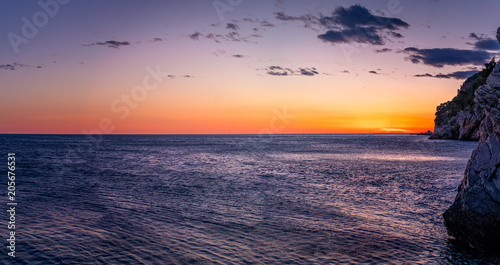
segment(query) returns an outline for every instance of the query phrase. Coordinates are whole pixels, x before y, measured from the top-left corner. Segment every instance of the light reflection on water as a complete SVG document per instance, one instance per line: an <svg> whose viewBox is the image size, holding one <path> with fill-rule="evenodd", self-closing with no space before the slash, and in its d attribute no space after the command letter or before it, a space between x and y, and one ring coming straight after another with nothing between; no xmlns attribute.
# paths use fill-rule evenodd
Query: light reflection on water
<svg viewBox="0 0 500 265"><path fill-rule="evenodd" d="M64 159L69 150L75 150L86 138L79 136L0 136L0 144L6 153L15 150L19 159L20 195L19 264L249 264L288 263L292 264L371 263L397 264L408 263L456 264L495 263L498 259L477 254L448 239L440 215L453 201L469 156L478 143L449 141L428 141L425 136L393 135L275 135L269 143L260 143L252 136L241 135L191 136L106 136L95 151L73 159Z"/></svg>

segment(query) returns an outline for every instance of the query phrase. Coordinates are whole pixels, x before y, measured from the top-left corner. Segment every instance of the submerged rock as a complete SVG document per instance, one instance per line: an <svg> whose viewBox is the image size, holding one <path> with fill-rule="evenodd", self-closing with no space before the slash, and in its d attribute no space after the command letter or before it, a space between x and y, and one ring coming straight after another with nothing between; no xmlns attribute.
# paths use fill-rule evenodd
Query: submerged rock
<svg viewBox="0 0 500 265"><path fill-rule="evenodd" d="M474 100L476 108L484 113L477 129L477 134L480 144L473 152L466 169L464 177L458 189L458 193L453 204L443 215L448 232L451 236L468 243L472 246L484 250L500 250L500 244L500 129L500 64L497 64L483 86L479 87L474 94Z"/></svg>

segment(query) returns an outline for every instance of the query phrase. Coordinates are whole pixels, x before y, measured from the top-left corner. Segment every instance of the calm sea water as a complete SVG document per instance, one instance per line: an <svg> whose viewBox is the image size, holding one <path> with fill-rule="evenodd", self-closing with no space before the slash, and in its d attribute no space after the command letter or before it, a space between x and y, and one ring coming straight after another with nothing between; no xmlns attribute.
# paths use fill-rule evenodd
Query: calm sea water
<svg viewBox="0 0 500 265"><path fill-rule="evenodd" d="M425 136L397 135L278 135L261 139L253 135L222 135L105 136L101 139L82 136L0 135L0 144L5 162L8 152L15 152L17 165L16 259L7 258L7 213L0 215L1 260L12 264L325 264L351 263L414 264L419 263L442 264L476 264L499 263L499 259L477 253L449 239L441 217L442 212L452 203L469 157L477 142L431 141ZM3 209L7 209L6 166L3 166L2 195Z"/></svg>

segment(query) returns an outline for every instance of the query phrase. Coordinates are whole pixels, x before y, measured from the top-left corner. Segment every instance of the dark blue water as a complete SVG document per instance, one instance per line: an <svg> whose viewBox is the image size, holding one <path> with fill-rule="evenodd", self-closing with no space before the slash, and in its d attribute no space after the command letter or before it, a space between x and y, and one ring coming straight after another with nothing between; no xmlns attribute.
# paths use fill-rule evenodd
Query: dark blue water
<svg viewBox="0 0 500 265"><path fill-rule="evenodd" d="M496 258L481 255L449 239L441 217L442 212L452 203L469 157L477 142L431 141L424 136L398 135L278 135L262 138L250 135L228 136L105 136L101 139L82 136L0 135L0 145L5 162L8 152L15 152L17 165L16 259L7 257L7 213L0 215L0 235L3 240L0 261L13 264L305 264L354 263L413 264L420 263L443 264L482 264L499 262ZM2 186L3 208L7 209L6 184ZM6 182L7 166L2 169Z"/></svg>

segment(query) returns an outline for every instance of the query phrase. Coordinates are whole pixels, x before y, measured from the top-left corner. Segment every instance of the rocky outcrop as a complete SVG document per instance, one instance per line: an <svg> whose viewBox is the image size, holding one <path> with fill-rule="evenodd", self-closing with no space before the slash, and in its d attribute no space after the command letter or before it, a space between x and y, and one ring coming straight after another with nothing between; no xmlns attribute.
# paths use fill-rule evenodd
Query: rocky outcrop
<svg viewBox="0 0 500 265"><path fill-rule="evenodd" d="M479 87L474 93L475 117L467 116L461 121L456 122L466 124L467 120L477 122L476 120L482 117L477 128L474 132L474 136L478 138L480 142L479 146L475 149L468 163L464 177L458 189L458 194L453 204L443 215L446 226L449 234L460 240L467 242L472 246L484 250L500 250L500 244L500 127L500 64L497 64L487 79L485 84Z"/></svg>
<svg viewBox="0 0 500 265"><path fill-rule="evenodd" d="M486 84L490 77L492 71L496 64L493 59L482 71L467 79L463 84L458 92L457 96L452 100L437 106L434 132L429 139L448 139L472 141L478 141L481 137L481 132L485 129L482 127L487 126L486 121L486 113L483 107L477 104L476 98L479 88ZM496 82L492 78L492 82Z"/></svg>

